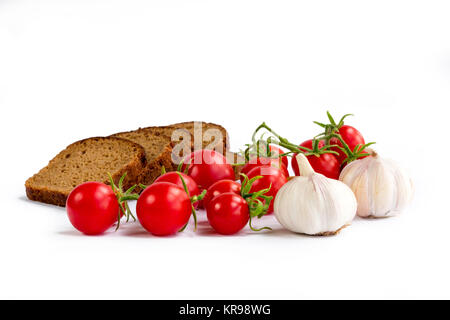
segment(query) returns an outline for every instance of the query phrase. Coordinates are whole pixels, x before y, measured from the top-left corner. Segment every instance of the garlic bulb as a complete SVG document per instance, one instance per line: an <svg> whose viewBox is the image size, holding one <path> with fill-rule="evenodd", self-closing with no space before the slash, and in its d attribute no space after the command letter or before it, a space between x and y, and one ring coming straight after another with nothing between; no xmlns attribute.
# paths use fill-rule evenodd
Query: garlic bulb
<svg viewBox="0 0 450 320"><path fill-rule="evenodd" d="M299 153L296 157L299 167L301 176L295 177L288 182L278 191L274 204L274 212L277 219L284 227L293 232L314 235L330 235L338 233L342 228L350 224L356 213L357 203L354 195L351 189L341 182L337 180L327 178L321 174L315 173L307 159L303 154Z"/></svg>
<svg viewBox="0 0 450 320"><path fill-rule="evenodd" d="M351 162L342 171L339 179L352 189L357 199L358 203L357 214L362 217L386 217L395 215L401 212L408 203L412 200L413 192L413 184L407 173L397 164L390 160L381 158L372 150L368 150L371 156Z"/></svg>

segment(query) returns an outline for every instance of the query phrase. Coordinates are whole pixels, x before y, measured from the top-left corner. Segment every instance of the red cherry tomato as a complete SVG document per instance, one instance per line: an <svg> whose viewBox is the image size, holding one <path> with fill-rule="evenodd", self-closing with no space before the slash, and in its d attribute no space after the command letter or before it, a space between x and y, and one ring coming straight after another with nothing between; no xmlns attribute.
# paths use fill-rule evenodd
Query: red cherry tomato
<svg viewBox="0 0 450 320"><path fill-rule="evenodd" d="M249 172L253 169L257 167L264 166L272 166L281 169L281 170L286 177L289 177L289 173L286 166L284 165L280 159L274 158L254 157L249 160L241 169L241 173L248 175Z"/></svg>
<svg viewBox="0 0 450 320"><path fill-rule="evenodd" d="M249 210L247 202L239 195L232 192L227 192L214 197L209 203L207 207L207 217L210 224L214 229L217 232L221 234L228 235L236 233L245 227L249 220Z"/></svg>
<svg viewBox="0 0 450 320"><path fill-rule="evenodd" d="M144 190L138 199L136 208L138 220L145 229L151 233L158 236L165 236L174 234L184 227L188 222L191 215L191 203L187 194L184 189L172 183L166 182L159 182L151 185Z"/></svg>
<svg viewBox="0 0 450 320"><path fill-rule="evenodd" d="M200 191L198 187L196 182L189 176L183 173L179 172L171 171L173 172L168 172L162 175L155 180L154 183L165 182L173 183L174 184L184 189L182 181L179 175L181 175L186 184L190 196L196 196L200 194ZM194 203L194 207L197 208L198 206L198 201Z"/></svg>
<svg viewBox="0 0 450 320"><path fill-rule="evenodd" d="M268 213L273 213L273 206L275 199L275 197L281 187L287 182L287 178L280 169L272 166L260 166L252 169L248 174L248 178L250 179L256 176L261 176L263 177L254 181L250 190L250 193L256 192L270 187L270 191L265 194L267 196L273 196L273 198L268 209Z"/></svg>
<svg viewBox="0 0 450 320"><path fill-rule="evenodd" d="M188 171L188 175L192 177L196 182L201 190L208 189L211 185L217 181L226 179L233 180L235 179L234 171L231 165L227 163L226 157L216 151L204 149L206 150L199 150L194 152L188 156L190 163Z"/></svg>
<svg viewBox="0 0 450 320"><path fill-rule="evenodd" d="M366 143L362 135L358 130L351 126L343 125L338 132L342 138L349 147L352 152L358 144L363 145ZM335 147L330 149L339 153L340 154L336 156L340 163L342 164L347 157L347 156L340 148ZM342 147L342 143L336 138L330 139L330 144L338 145Z"/></svg>
<svg viewBox="0 0 450 320"><path fill-rule="evenodd" d="M205 208L207 208L208 204L212 199L220 194L231 192L240 195L241 190L241 186L238 182L231 180L221 180L216 182L209 187L205 196L203 199L203 203Z"/></svg>
<svg viewBox="0 0 450 320"><path fill-rule="evenodd" d="M69 195L66 204L66 208L69 219L73 226L79 231L88 235L97 235L103 233L108 229L118 220L119 208L119 204L116 196L111 187L102 183L96 182L88 182L80 185L73 189Z"/></svg>
<svg viewBox="0 0 450 320"><path fill-rule="evenodd" d="M338 179L340 174L340 164L335 155L330 153L326 153L319 156L313 155L306 156L308 160L315 171L316 172L324 175L329 178ZM296 153L292 159L291 165L296 176L300 175L298 164L296 158L295 159ZM308 140L299 145L311 149L312 147L312 140ZM324 141L319 141L318 147L320 148L324 146Z"/></svg>

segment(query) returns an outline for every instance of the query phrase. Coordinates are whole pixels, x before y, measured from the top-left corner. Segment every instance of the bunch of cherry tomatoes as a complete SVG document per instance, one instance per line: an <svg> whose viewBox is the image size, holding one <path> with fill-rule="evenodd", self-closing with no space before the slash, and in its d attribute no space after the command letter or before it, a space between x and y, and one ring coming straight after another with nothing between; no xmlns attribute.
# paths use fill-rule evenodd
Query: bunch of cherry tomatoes
<svg viewBox="0 0 450 320"><path fill-rule="evenodd" d="M307 140L299 145L293 144L279 135L264 123L257 128L245 152L245 163L242 168L240 183L236 181L233 168L222 154L212 150L198 150L187 156L180 165L178 171L164 172L149 186L140 186L143 190L140 195L133 193L136 185L126 191L122 190L123 176L117 186L110 177L110 185L97 182L87 182L76 187L68 197L66 206L70 221L74 227L83 233L90 235L101 234L116 224L118 229L122 217L126 216L127 221L131 218L135 219L128 205L127 200L137 200L136 210L137 218L144 229L156 236L168 236L184 230L192 216L196 227L197 223L196 208L206 208L208 222L215 231L221 234L228 235L237 233L248 224L252 230L257 231L271 228L265 227L256 230L252 225L252 218L259 218L273 212L273 203L278 191L289 180L288 157L293 156L291 166L296 176L300 175L295 155L300 152L304 153L315 171L333 179L338 179L341 170L348 162L367 156L364 149L372 143L366 144L361 133L353 127L344 124L345 115L336 123L328 112L329 124L315 122L325 130L313 139ZM256 139L257 133L265 128L269 133L269 137Z"/></svg>
<svg viewBox="0 0 450 320"><path fill-rule="evenodd" d="M169 236L185 229L192 215L196 224L196 209L201 207L206 209L208 221L214 230L221 234L233 234L240 231L248 222L253 230L260 230L268 228L254 229L250 222L252 217L260 217L273 211L272 200L281 186L287 181L287 170L264 164L268 171L263 173L260 166L250 167L250 164L244 166L246 174L242 174L241 184L235 181L235 174L232 166L221 153L211 150L199 150L189 154L187 161L191 164L181 167L186 173L179 171L165 172L160 176L148 187L142 186L143 191L140 195L132 194L132 190L122 191L123 176L117 187L111 179L110 185L97 182L90 182L79 185L70 194L67 201L67 210L69 218L74 227L85 234L92 235L101 234L110 228L124 216L133 217L126 201L131 200L137 200L136 211L139 222L148 232L158 236Z"/></svg>

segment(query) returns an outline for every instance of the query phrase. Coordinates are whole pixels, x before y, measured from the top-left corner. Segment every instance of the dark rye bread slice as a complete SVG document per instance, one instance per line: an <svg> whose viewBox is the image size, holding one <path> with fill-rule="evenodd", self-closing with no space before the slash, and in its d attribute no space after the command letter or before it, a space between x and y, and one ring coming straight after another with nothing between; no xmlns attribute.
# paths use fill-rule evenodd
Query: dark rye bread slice
<svg viewBox="0 0 450 320"><path fill-rule="evenodd" d="M237 153L229 151L230 147L229 142L229 137L227 132L225 128L217 124L204 122L184 122L158 128L164 128L168 130L167 135L171 135L171 131L182 128L188 130L193 138L196 133L194 130L196 125L198 129L201 124L202 132L202 149L214 149L218 144L222 144L220 145L218 150L222 150L223 153L227 159L228 163L233 164L236 179L238 180L240 177L239 175L243 165L237 165L239 164L243 164L245 159ZM210 129L217 130L221 133L222 139L215 141L210 141L214 139L208 135L208 131L212 133L214 137L216 136L214 131L210 131ZM192 151L196 147L193 143L192 145Z"/></svg>
<svg viewBox="0 0 450 320"><path fill-rule="evenodd" d="M161 173L162 166L168 171L176 170L179 161L177 160L182 158L184 154L183 150L194 150L194 134L196 128L201 128L202 135L201 146L203 148L214 146L218 144L222 144L221 148L225 152L228 139L226 130L222 127L216 124L201 122L185 122L166 126L140 128L137 130L113 134L112 136L127 139L143 146L146 151L147 167L144 171L141 183L146 185L151 184ZM209 139L208 132L215 136L219 136L219 140ZM181 130L181 135L176 134L172 137L176 130ZM216 131L207 131L212 128ZM185 141L182 137L189 138ZM176 146L181 142L181 146ZM174 150L174 155L171 154Z"/></svg>
<svg viewBox="0 0 450 320"><path fill-rule="evenodd" d="M231 160L236 159L236 156L227 151L228 145L228 135L226 130L221 126L216 124L203 122L186 122L165 126L140 128L137 130L125 132L117 133L111 136L128 139L143 146L146 151L147 167L143 174L142 183L146 185L151 184L161 173L163 165L167 171L176 170L179 162L178 159L182 159L184 152L179 151L186 150L194 151L194 134L200 132L195 130L201 128L202 137L197 137L201 142L201 148L214 148L218 144L222 144L220 147L231 163L236 163ZM182 130L181 134L176 134L172 137L176 130ZM186 142L183 138L189 138ZM218 135L220 139L215 139ZM176 146L181 142L181 146ZM239 170L239 166L234 168ZM210 136L214 136L212 140ZM174 155L171 154L174 150Z"/></svg>
<svg viewBox="0 0 450 320"><path fill-rule="evenodd" d="M145 128L149 130L156 130L170 138L175 148L174 157L172 157L175 169L182 158L184 153L178 151L182 150L186 150L190 149L190 152L201 149L212 149L220 152L226 156L229 148L227 131L221 126L213 123L209 123L198 121L193 121L191 122L186 122L169 125L167 126L151 127ZM176 145L180 143L181 141L182 145L178 147ZM188 141L182 140L189 137ZM184 135L183 131L187 132Z"/></svg>
<svg viewBox="0 0 450 320"><path fill-rule="evenodd" d="M140 177L146 165L145 161L145 151L143 147L129 140L112 137L96 137L79 141L70 145L50 161L48 165L26 181L26 192L29 199L60 206L65 206L66 200L73 188L82 183L90 181L95 181L108 183L108 171L112 176L116 184L126 171L127 175L124 181L124 188L128 188L140 181Z"/></svg>
<svg viewBox="0 0 450 320"><path fill-rule="evenodd" d="M162 167L163 167L168 171L174 170L174 165L171 158L172 155L173 145L169 136L165 135L163 130L157 128L148 128L141 128L137 130L126 132L117 133L111 136L129 140L142 146L145 149L146 165L141 175L140 183L147 185L151 184L161 173Z"/></svg>

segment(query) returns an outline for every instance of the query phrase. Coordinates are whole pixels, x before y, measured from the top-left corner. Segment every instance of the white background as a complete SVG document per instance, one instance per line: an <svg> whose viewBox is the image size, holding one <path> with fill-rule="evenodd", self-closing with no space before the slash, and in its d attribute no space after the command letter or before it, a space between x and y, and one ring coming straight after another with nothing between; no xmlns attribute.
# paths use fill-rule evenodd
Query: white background
<svg viewBox="0 0 450 320"><path fill-rule="evenodd" d="M233 298L237 299L322 298L450 298L450 282L448 182L449 174L448 120L450 103L450 7L447 1L211 1L204 0L118 1L4 1L0 2L0 56L1 160L0 298ZM312 120L324 120L327 108L337 116L350 112L356 115L347 123L357 127L383 156L395 159L409 169L418 189L413 204L399 217L380 220L357 220L336 237L318 238L295 235L283 230L271 216L261 222L274 226L274 231L257 234L246 231L232 237L215 236L204 221L196 235L191 230L172 238L156 238L144 232L137 223L127 225L121 231L98 237L82 236L70 226L64 209L28 201L25 196L24 182L69 143L86 137L105 135L142 126L160 125L183 121L202 120L220 123L228 129L235 151L247 142L254 128L263 120L293 141L300 142L318 133Z"/></svg>

